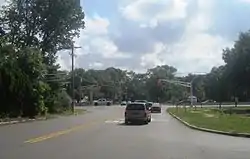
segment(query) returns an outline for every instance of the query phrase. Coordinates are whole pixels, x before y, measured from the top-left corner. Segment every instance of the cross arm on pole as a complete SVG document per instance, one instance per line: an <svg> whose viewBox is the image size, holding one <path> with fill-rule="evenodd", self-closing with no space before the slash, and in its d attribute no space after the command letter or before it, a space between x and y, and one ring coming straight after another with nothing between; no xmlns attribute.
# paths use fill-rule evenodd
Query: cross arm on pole
<svg viewBox="0 0 250 159"><path fill-rule="evenodd" d="M187 82L184 82L176 80L160 79L159 78L160 81L167 82L173 84L181 85L182 86L187 87L191 87L191 83Z"/></svg>

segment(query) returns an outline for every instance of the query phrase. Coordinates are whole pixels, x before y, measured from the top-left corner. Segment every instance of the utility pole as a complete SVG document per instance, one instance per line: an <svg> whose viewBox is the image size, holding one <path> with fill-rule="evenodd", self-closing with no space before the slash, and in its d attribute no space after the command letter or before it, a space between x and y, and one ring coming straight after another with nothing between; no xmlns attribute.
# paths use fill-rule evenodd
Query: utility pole
<svg viewBox="0 0 250 159"><path fill-rule="evenodd" d="M191 81L190 83L190 97L191 107L193 107L193 86ZM196 110L196 106L195 104L195 108Z"/></svg>
<svg viewBox="0 0 250 159"><path fill-rule="evenodd" d="M191 107L193 107L193 98L194 100L193 95L193 83L195 79L199 77L200 76L196 76L191 80L190 85L190 97L191 103ZM195 106L195 111L196 109L196 104Z"/></svg>
<svg viewBox="0 0 250 159"><path fill-rule="evenodd" d="M72 76L72 106L71 104L72 108L72 112L74 112L75 103L74 98L75 100L74 85L75 85L74 82L74 75L75 77L74 72L74 60L75 54L74 53L74 49L80 48L82 47L75 47L74 45L74 41L72 41L71 46L71 54L70 52L72 63L72 70L71 68Z"/></svg>
<svg viewBox="0 0 250 159"><path fill-rule="evenodd" d="M93 105L93 86L91 86L89 90L90 104L91 105Z"/></svg>

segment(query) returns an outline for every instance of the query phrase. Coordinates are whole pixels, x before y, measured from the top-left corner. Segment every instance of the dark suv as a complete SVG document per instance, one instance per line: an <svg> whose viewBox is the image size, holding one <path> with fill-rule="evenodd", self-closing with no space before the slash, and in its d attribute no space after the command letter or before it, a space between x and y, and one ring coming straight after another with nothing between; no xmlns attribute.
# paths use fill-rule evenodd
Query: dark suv
<svg viewBox="0 0 250 159"><path fill-rule="evenodd" d="M144 124L149 124L147 123L151 122L151 112L147 106L146 103L139 103L135 102L130 104L129 103L126 107L125 114L125 124L127 124L131 122L140 121L146 123Z"/></svg>
<svg viewBox="0 0 250 159"><path fill-rule="evenodd" d="M149 110L150 110L153 104L152 102L148 102L147 100L135 100L136 103L145 103Z"/></svg>

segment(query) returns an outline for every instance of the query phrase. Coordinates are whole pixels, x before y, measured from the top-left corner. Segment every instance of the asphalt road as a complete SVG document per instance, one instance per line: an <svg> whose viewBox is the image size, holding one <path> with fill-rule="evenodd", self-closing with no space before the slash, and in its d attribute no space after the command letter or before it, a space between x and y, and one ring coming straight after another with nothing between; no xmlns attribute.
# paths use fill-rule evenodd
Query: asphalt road
<svg viewBox="0 0 250 159"><path fill-rule="evenodd" d="M152 114L153 121L147 125L123 125L123 111L124 107L113 107L88 107L89 113L83 115L68 117L62 117L46 121L42 121L4 126L0 126L0 159L71 159L155 159L222 159L249 159L250 153L250 139L225 136L208 133L192 130L184 126L164 112L161 114Z"/></svg>

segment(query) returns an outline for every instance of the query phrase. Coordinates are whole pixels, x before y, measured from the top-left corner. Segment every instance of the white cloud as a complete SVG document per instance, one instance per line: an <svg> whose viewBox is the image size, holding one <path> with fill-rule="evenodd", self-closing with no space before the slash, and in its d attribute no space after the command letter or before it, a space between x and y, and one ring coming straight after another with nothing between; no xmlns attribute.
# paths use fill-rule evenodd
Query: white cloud
<svg viewBox="0 0 250 159"><path fill-rule="evenodd" d="M185 37L182 41L171 46L164 45L161 43L155 44L155 48L154 52L145 54L141 58L141 66L146 69L154 67L158 65L168 64L173 66L177 68L181 72L209 72L213 66L217 66L223 64L221 56L222 49L226 47L231 46L231 43L225 40L218 36L212 36L208 34L202 33L197 33L196 35L190 36Z"/></svg>
<svg viewBox="0 0 250 159"><path fill-rule="evenodd" d="M90 63L89 66L91 68L102 68L103 66L104 65L100 62L93 62L95 63Z"/></svg>
<svg viewBox="0 0 250 159"><path fill-rule="evenodd" d="M122 12L123 16L130 20L137 21L135 22L140 22L142 26L149 25L150 27L154 27L157 26L157 23L162 21L166 21L178 19L182 19L186 17L186 13L187 1L185 0L173 0L169 1L165 0L135 0L120 8Z"/></svg>
<svg viewBox="0 0 250 159"><path fill-rule="evenodd" d="M202 0L197 0L197 9L196 13L188 22L186 28L188 33L189 31L191 34L199 32L206 31L209 29L211 29L212 23L212 14L214 2L214 0L208 0L210 1Z"/></svg>
<svg viewBox="0 0 250 159"><path fill-rule="evenodd" d="M107 18L103 18L96 14L91 18L87 17L85 20L86 25L86 29L85 34L90 35L107 35L108 33L108 28L110 24L109 20Z"/></svg>
<svg viewBox="0 0 250 159"><path fill-rule="evenodd" d="M161 52L167 49L165 48L164 44L160 43L155 43L154 48L154 52L152 53L147 53L141 57L141 61L140 65L145 68L150 68L154 67L158 65L163 65L165 63L163 58L162 60L160 57L160 55L163 53Z"/></svg>
<svg viewBox="0 0 250 159"><path fill-rule="evenodd" d="M82 64L89 63L87 66L89 68L96 68L105 67L104 64L103 64L98 61L102 60L109 59L121 59L125 58L125 59L130 57L130 55L119 51L117 47L111 39L110 40L109 33L109 29L110 21L106 18L100 17L100 16L96 14L92 17L87 17L85 23L86 21L86 27L83 31L81 29L80 38L75 39L76 46L81 46L81 48L76 50L75 50L77 57L76 56L77 60L79 58L83 59L83 61L76 63L76 67L82 67ZM58 60L60 61L58 61L62 66L63 64L62 68L65 69L65 68L70 69L71 65L69 64L70 62L67 57L63 56L60 56ZM88 59L84 58L84 57L87 55L91 55L93 57L91 62L86 60Z"/></svg>
<svg viewBox="0 0 250 159"><path fill-rule="evenodd" d="M250 27L246 19L249 14L247 6L248 0L165 0L120 0L115 9L110 9L114 4L110 5L111 2L108 2L100 8L90 0L86 0L89 6L86 9L86 29L82 30L79 39L75 39L77 46L81 46L81 49L76 49L76 67L93 68L99 69L113 66L123 69L129 69L138 72L144 71L148 68L163 64L171 65L177 68L181 72L207 72L215 65L219 65L223 63L221 56L222 49L228 46L232 46L236 33L242 31ZM59 54L58 62L61 64L63 69L71 69L71 60L67 51ZM236 14L238 18L231 16ZM98 12L93 14L93 10Z"/></svg>
<svg viewBox="0 0 250 159"><path fill-rule="evenodd" d="M240 0L240 1L248 3L250 3L250 0Z"/></svg>
<svg viewBox="0 0 250 159"><path fill-rule="evenodd" d="M180 72L208 72L215 65L223 64L221 57L222 49L233 44L232 42L219 35L209 33L208 31L214 28L213 19L213 9L216 4L216 0L193 0L192 2L195 2L196 8L192 10L192 15L189 15L188 8L191 2L191 0L157 0L153 1L149 0L128 0L121 6L120 10L122 15L127 20L122 22L121 28L115 25L116 23L110 22L108 18L105 18L95 15L86 19L86 23L88 26L85 31L82 32L79 44L83 44L84 48L82 49L85 55L91 55L91 61L80 61L89 63L88 67L95 68L115 66L121 68L131 69L138 72L142 72L149 68L164 64L175 66ZM153 32L149 34L148 32L154 30L161 34L168 36L172 36L167 29L174 29L171 27L176 27L176 23L171 23L176 20L180 23L183 30L180 34L179 38L174 42L167 42L161 39L157 39L157 36ZM120 46L115 43L114 39L111 38L112 30L108 29L111 27L116 28L116 30L124 32L120 36L120 43L126 44L122 46L137 49L133 51L131 49L124 49L128 52L122 52ZM135 45L143 45L141 47L154 49L141 51ZM141 33L139 34L134 27L138 27ZM142 41L137 37L144 34ZM159 28L160 22L163 27L169 26L165 28ZM147 30L147 28L151 28L153 30ZM148 47L147 45L152 45L152 47ZM133 26L129 24L133 22ZM125 37L127 33L129 36ZM131 27L130 29L126 24Z"/></svg>
<svg viewBox="0 0 250 159"><path fill-rule="evenodd" d="M90 39L90 46L92 49L93 53L99 54L103 56L103 58L126 58L131 57L127 54L126 54L119 52L117 46L107 37L95 37L97 38Z"/></svg>
<svg viewBox="0 0 250 159"><path fill-rule="evenodd" d="M153 52L143 55L141 59L141 63L142 67L152 67L157 65L166 64L172 65L178 68L179 72L204 72L202 71L208 72L214 65L218 65L223 64L221 57L221 53L223 48L233 45L231 44L233 43L217 35L209 35L206 31L212 27L211 15L213 4L212 0L208 2L206 1L198 0L198 9L195 15L186 22L185 30L183 34L181 39L177 42L171 45L163 44L161 43L155 44L155 48Z"/></svg>
<svg viewBox="0 0 250 159"><path fill-rule="evenodd" d="M204 33L196 33L196 35L191 36L187 36L184 40L174 46L173 45L172 54L167 54L166 53L165 58L170 60L166 61L173 65L178 66L178 70L182 72L190 71L193 72L197 72L195 71L201 72L203 71L208 72L214 65L218 65L223 64L223 62L221 58L221 55L222 49L226 47L226 46L230 46L230 43L222 38L218 36L212 36L208 34Z"/></svg>
<svg viewBox="0 0 250 159"><path fill-rule="evenodd" d="M112 59L121 58L125 58L129 57L129 55L121 52L120 53L117 47L114 43L109 37L109 32L108 28L110 23L108 19L107 18L103 18L97 15L95 15L92 19L87 17L86 22L86 30L85 30L81 32L81 36L79 44L83 44L84 46L83 51L87 54L95 54L98 56L102 56L103 58Z"/></svg>
<svg viewBox="0 0 250 159"><path fill-rule="evenodd" d="M0 0L0 7L3 5L7 4L6 0Z"/></svg>
<svg viewBox="0 0 250 159"><path fill-rule="evenodd" d="M60 51L58 54L58 56L57 63L60 64L61 70L70 70L72 65L72 61L69 53L71 51Z"/></svg>

